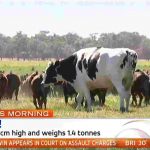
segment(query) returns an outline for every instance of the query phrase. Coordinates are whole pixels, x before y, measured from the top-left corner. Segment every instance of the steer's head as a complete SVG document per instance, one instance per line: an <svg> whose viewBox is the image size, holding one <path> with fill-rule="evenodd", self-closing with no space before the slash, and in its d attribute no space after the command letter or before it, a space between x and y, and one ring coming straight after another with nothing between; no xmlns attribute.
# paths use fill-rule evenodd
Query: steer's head
<svg viewBox="0 0 150 150"><path fill-rule="evenodd" d="M130 56L131 64L132 68L135 70L137 62L137 59L138 57L136 52L132 52L132 55L130 52L129 58Z"/></svg>
<svg viewBox="0 0 150 150"><path fill-rule="evenodd" d="M56 83L57 81L56 76L57 78L57 73L56 69L59 65L59 61L54 62L56 63L49 63L47 68L46 69L45 73L44 74L42 84L44 84L45 87L50 85L52 83Z"/></svg>
<svg viewBox="0 0 150 150"><path fill-rule="evenodd" d="M125 54L121 65L120 66L122 70L125 66L126 67L132 69L134 71L136 67L137 61L137 57L138 57L136 52L132 50L128 49L126 50L126 54Z"/></svg>

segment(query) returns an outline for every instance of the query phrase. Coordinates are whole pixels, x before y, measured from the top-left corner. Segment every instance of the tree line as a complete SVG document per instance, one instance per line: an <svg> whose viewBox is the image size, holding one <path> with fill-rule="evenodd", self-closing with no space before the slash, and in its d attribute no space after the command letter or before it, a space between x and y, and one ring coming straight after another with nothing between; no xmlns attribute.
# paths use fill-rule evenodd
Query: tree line
<svg viewBox="0 0 150 150"><path fill-rule="evenodd" d="M33 36L29 37L25 34L24 34L20 31L18 32L17 32L15 36L11 37L0 34L0 55L1 59L5 58L30 59L43 59L56 58L58 59L66 57L70 55L76 51L82 48L91 47L98 47L117 48L126 47L134 50L137 51L139 58L144 59L150 59L150 39L145 36L141 35L137 32L121 32L117 34L113 33L103 33L99 35L100 34L94 33L89 35L89 37L85 38L84 38L80 36L75 33L70 33L61 36L56 34L51 35L49 31L41 31Z"/></svg>

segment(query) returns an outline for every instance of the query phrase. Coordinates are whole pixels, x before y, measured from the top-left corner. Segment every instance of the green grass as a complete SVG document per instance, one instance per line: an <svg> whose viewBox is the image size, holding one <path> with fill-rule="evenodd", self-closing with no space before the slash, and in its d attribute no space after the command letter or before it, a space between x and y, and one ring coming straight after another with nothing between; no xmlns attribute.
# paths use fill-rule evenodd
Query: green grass
<svg viewBox="0 0 150 150"><path fill-rule="evenodd" d="M48 98L48 103L47 108L50 109L54 110L54 114L56 118L149 118L150 116L150 105L146 107L145 108L144 103L141 108L134 107L130 107L129 112L127 113L120 113L119 108L119 96L109 95L106 98L106 106L102 109L100 109L98 105L94 105L94 112L92 113L87 113L87 111L83 107L81 111L76 111L75 109L75 105L74 101L69 100L69 103L66 107L63 97L58 97ZM5 60L0 62L0 69L5 71L6 72L10 72L10 70L20 75L33 72L32 71L33 66L35 70L39 70L39 72L45 69L47 65L48 61L19 61L15 60L13 61L9 60ZM19 94L19 101L11 100L3 100L0 105L0 109L35 109L34 104L33 106L32 98L27 97L23 97ZM148 69L149 71L150 66L150 62L142 60L138 62L137 68L144 69Z"/></svg>
<svg viewBox="0 0 150 150"><path fill-rule="evenodd" d="M28 73L32 73L34 68L34 70L36 70L40 71L38 72L45 70L46 66L47 68L48 60L46 61L33 61L35 60L28 61L24 61L20 60L22 61L12 60L5 59L1 61L0 62L0 70L4 70L6 73L10 73L8 72L13 71L15 73L20 75ZM140 60L139 62L138 60L137 68L146 70L150 70L150 61Z"/></svg>
<svg viewBox="0 0 150 150"><path fill-rule="evenodd" d="M4 70L6 73L10 73L8 72L12 71L17 74L21 75L24 74L29 73L29 74L33 72L33 70L38 70L39 72L45 70L46 66L47 68L48 60L46 61L36 61L32 60L30 61L26 61L20 60L22 61L12 60L5 59L1 61L0 62L0 70ZM139 62L138 60L137 68L146 70L150 70L150 61L140 60Z"/></svg>
<svg viewBox="0 0 150 150"><path fill-rule="evenodd" d="M138 69L145 70L150 70L150 61L140 60L139 59L137 66Z"/></svg>
<svg viewBox="0 0 150 150"><path fill-rule="evenodd" d="M7 74L8 73L11 71L14 73L21 75L28 73L30 74L31 73L34 71L38 70L39 72L43 72L41 71L45 70L46 67L48 63L48 61L25 61L9 60L2 60L4 61L0 61L0 70L4 70Z"/></svg>

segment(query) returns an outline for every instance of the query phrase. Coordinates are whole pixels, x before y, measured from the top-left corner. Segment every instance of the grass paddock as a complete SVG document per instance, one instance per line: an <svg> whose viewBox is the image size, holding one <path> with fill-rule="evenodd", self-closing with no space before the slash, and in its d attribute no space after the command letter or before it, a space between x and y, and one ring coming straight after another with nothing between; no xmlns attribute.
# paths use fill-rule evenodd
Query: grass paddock
<svg viewBox="0 0 150 150"><path fill-rule="evenodd" d="M54 110L54 116L57 118L149 118L150 116L150 106L149 104L146 108L143 103L141 108L135 107L130 107L128 113L121 113L119 110L119 97L110 94L106 96L106 106L103 108L99 108L98 104L94 106L94 112L90 113L87 113L86 109L84 108L83 107L81 111L76 111L75 109L75 105L74 100L69 100L69 103L66 107L63 97L54 97L52 98L48 97L48 102L47 109L51 109ZM11 71L16 74L20 75L33 72L33 71L37 70L40 72L45 69L48 63L48 61L26 61L8 60L4 60L0 62L0 70L4 70L7 74ZM18 101L12 100L2 100L1 104L0 105L0 109L35 109L35 108L32 101L32 97L28 97L22 96L20 93ZM145 60L140 60L142 61L138 61L137 69L138 68L148 70L149 70L150 66L150 62Z"/></svg>

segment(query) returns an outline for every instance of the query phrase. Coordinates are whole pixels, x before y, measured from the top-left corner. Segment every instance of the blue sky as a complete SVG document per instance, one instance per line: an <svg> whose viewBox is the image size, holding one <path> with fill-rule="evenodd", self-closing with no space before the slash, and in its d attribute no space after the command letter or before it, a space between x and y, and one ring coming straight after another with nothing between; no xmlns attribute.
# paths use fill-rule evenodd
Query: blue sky
<svg viewBox="0 0 150 150"><path fill-rule="evenodd" d="M49 30L51 34L55 33L61 35L65 34L69 32L76 33L81 36L86 37L90 35L88 34L95 33L108 33L112 32L117 33L123 31L134 32L138 32L149 37L150 39L150 0L0 0L0 33L6 35L11 36L15 35L17 31L22 31L30 36L35 34L42 30Z"/></svg>

